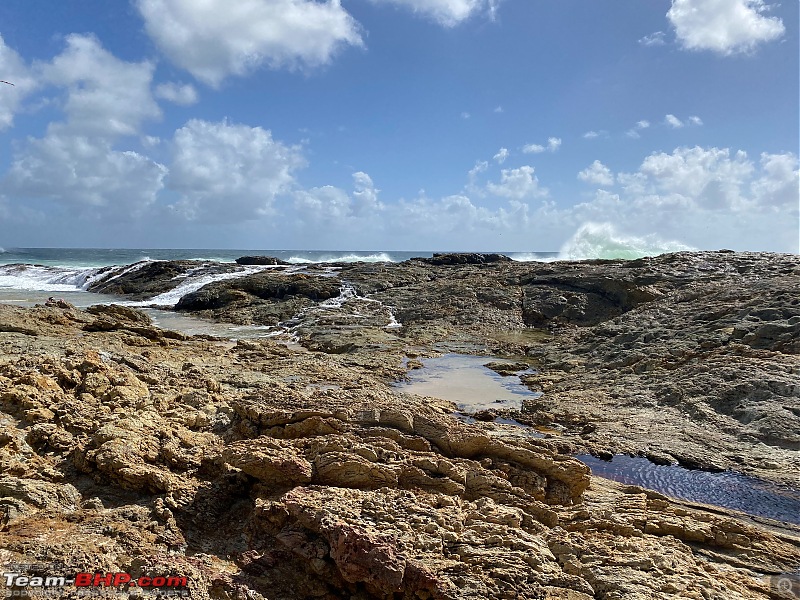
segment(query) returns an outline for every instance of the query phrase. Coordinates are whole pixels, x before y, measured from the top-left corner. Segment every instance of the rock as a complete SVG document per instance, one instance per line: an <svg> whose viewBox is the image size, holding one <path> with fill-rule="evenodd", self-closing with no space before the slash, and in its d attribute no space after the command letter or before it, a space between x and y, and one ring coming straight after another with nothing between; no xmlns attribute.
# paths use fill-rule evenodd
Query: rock
<svg viewBox="0 0 800 600"><path fill-rule="evenodd" d="M152 319L146 313L136 308L113 304L108 305L102 304L97 304L87 308L85 312L97 316L104 316L119 322L126 322L130 324L142 326L152 326Z"/></svg>
<svg viewBox="0 0 800 600"><path fill-rule="evenodd" d="M289 265L289 263L275 257L263 256L246 256L237 258L235 262L240 265Z"/></svg>
<svg viewBox="0 0 800 600"><path fill-rule="evenodd" d="M187 576L192 598L417 598L495 600L503 598L762 598L774 593L760 573L792 573L800 566L796 527L670 498L662 493L596 478L571 455L588 451L610 458L615 452L740 470L790 485L797 473L799 365L792 344L799 270L797 257L738 253L682 253L634 261L531 264L505 261L339 265L335 271L311 268L302 276L267 272L213 284L197 297L198 314L228 319L283 320L307 347L349 348L342 354L309 351L267 339L228 341L180 336L155 329L137 310L118 308L0 307L0 563L62 564L63 570ZM536 365L523 381L542 396L529 399L521 421L550 424L546 440L527 429L456 420L451 402L401 393L391 384L407 372L403 360L448 351L507 357L497 362ZM105 282L145 294L199 266L194 263L154 271L155 281L130 283L145 266L110 269ZM542 319L542 329L525 328L525 319ZM386 329L390 314L404 325Z"/></svg>
<svg viewBox="0 0 800 600"><path fill-rule="evenodd" d="M522 362L513 362L509 363L505 362L491 362L484 365L485 367L505 376L514 375L523 371L527 371L531 368L529 364Z"/></svg>
<svg viewBox="0 0 800 600"><path fill-rule="evenodd" d="M505 255L500 254L460 253L434 253L431 258L418 258L412 259L428 263L429 264L438 266L445 265L463 265L468 264L472 265L479 264L511 262L511 258Z"/></svg>

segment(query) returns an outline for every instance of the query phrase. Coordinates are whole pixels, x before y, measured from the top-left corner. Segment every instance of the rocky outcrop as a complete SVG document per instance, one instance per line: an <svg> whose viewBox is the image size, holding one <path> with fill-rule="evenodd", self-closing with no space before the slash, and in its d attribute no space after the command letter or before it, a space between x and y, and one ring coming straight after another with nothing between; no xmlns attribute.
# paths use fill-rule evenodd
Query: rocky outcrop
<svg viewBox="0 0 800 600"><path fill-rule="evenodd" d="M237 258L235 262L240 265L288 265L291 264L275 257L265 256L242 256L244 257Z"/></svg>
<svg viewBox="0 0 800 600"><path fill-rule="evenodd" d="M91 282L87 289L92 292L120 296L125 296L135 300L141 300L148 299L173 289L180 285L188 274L196 276L229 273L241 268L234 264L181 260L179 261L147 261L128 266L109 269L104 272L102 276Z"/></svg>
<svg viewBox="0 0 800 600"><path fill-rule="evenodd" d="M492 263L511 262L512 259L505 255L493 253L484 254L478 253L434 253L431 258L418 258L414 259L428 264L437 266L448 265L471 265Z"/></svg>
<svg viewBox="0 0 800 600"><path fill-rule="evenodd" d="M574 598L771 597L769 576L798 568L798 532L774 523L767 528L724 511L709 512L642 490L591 478L585 466L565 453L570 443L521 435L518 428L488 423L465 424L452 417L449 402L400 393L388 384L403 371L400 350L339 355L293 350L269 339L238 342L171 335L150 337L147 317L138 310L120 307L23 309L0 306L0 320L7 328L0 336L0 556L4 562L59 565L60 570L186 576L192 598L475 598ZM36 336L11 330L26 327Z"/></svg>
<svg viewBox="0 0 800 600"><path fill-rule="evenodd" d="M399 353L409 346L484 354L527 355L539 372L521 375L530 388L545 395L525 403L523 414L507 415L527 423L552 426L584 450L603 455L623 452L664 457L687 465L741 470L765 477L789 480L799 475L793 453L800 448L800 408L796 386L800 309L795 296L800 280L796 255L719 252L673 254L635 260L529 263L500 260L488 263L487 255L446 255L394 264L341 264L334 268L312 267L301 273L272 270L214 283L184 297L177 308L228 322L281 327L308 349L332 354ZM33 326L0 324L0 328L19 327L29 335L37 335Z"/></svg>

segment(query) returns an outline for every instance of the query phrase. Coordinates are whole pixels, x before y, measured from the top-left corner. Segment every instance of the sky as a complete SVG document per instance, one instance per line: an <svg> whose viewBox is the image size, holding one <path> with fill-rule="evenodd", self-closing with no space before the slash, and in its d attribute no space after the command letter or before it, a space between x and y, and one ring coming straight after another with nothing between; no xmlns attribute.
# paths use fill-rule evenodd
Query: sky
<svg viewBox="0 0 800 600"><path fill-rule="evenodd" d="M0 4L0 78L15 85L0 84L0 247L252 248L257 249L556 251L581 228L680 243L692 248L798 252L799 3L790 0L254 0L3 0Z"/></svg>

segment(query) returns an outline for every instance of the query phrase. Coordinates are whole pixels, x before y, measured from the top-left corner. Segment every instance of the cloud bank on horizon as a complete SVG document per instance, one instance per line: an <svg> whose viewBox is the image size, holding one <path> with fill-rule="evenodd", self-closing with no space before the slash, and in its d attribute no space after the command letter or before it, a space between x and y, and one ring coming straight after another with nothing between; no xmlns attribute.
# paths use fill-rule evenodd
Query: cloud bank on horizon
<svg viewBox="0 0 800 600"><path fill-rule="evenodd" d="M0 9L0 78L15 83L0 90L0 242L5 246L195 247L538 251L559 249L584 223L608 223L633 236L654 235L695 247L798 252L798 6L754 0L665 0L632 8L611 0L588 3L579 19L564 8L519 0L205 0L131 0L127 7L90 0L81 11L42 13L24 0L8 0Z"/></svg>

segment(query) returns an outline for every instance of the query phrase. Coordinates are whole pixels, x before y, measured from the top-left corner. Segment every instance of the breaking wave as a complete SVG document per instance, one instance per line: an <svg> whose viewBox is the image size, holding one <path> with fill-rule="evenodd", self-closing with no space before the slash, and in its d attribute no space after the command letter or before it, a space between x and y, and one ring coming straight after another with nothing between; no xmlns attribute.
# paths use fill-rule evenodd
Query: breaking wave
<svg viewBox="0 0 800 600"><path fill-rule="evenodd" d="M569 241L562 247L556 260L618 259L635 259L645 257L650 257L672 252L691 251L696 249L675 241L664 241L653 234L642 237L626 236L616 231L611 223L587 223L582 225Z"/></svg>
<svg viewBox="0 0 800 600"><path fill-rule="evenodd" d="M94 280L108 269L102 268L76 269L36 265L13 264L9 265L0 265L0 287L4 287L30 291L64 292L85 290Z"/></svg>
<svg viewBox="0 0 800 600"><path fill-rule="evenodd" d="M342 254L333 252L328 254L321 254L313 258L309 258L302 256L290 256L286 261L293 264L306 264L336 262L350 263L357 262L396 262L395 258L385 252L366 254Z"/></svg>

